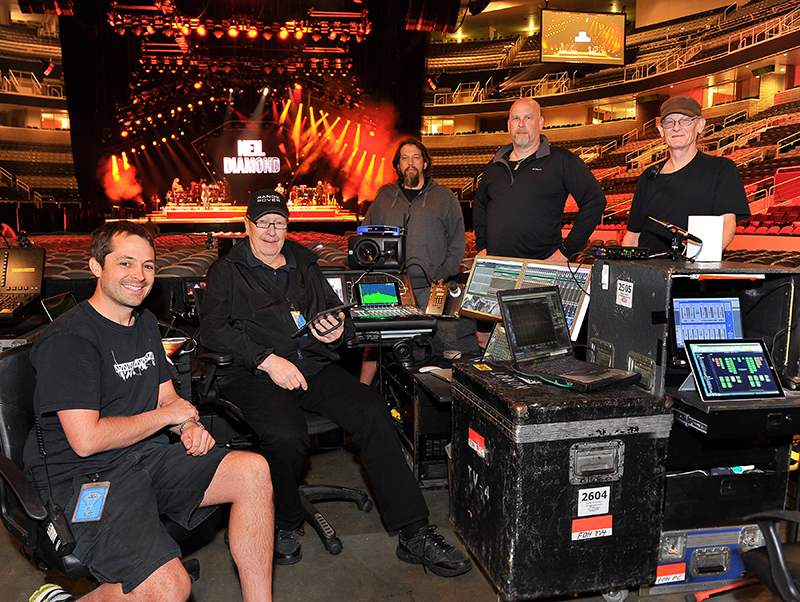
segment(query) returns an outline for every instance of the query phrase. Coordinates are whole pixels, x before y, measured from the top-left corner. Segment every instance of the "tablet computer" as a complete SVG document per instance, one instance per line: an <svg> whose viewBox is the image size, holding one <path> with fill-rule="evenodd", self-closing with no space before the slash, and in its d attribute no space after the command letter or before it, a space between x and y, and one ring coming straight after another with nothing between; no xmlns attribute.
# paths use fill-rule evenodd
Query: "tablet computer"
<svg viewBox="0 0 800 602"><path fill-rule="evenodd" d="M686 340L685 342L685 347L698 394L703 402L721 402L781 398L786 397L769 352L762 339L714 340Z"/></svg>
<svg viewBox="0 0 800 602"><path fill-rule="evenodd" d="M332 315L338 318L338 314L343 311L347 315L347 311L356 305L356 303L349 303L318 312L315 316L300 328L293 334L292 333L291 338L296 338L305 334L308 332L311 326L324 317Z"/></svg>

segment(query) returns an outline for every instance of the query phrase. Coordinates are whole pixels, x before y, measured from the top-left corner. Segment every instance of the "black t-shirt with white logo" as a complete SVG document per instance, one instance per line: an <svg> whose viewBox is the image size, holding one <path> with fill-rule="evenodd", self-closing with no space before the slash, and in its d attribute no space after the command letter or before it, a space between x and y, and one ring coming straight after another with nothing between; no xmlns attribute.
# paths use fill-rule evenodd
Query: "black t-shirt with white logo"
<svg viewBox="0 0 800 602"><path fill-rule="evenodd" d="M31 352L31 360L36 371L36 388L34 406L41 423L51 484L65 481L77 475L89 475L106 470L118 464L134 446L101 452L81 459L70 446L56 412L71 409L97 410L101 417L134 415L155 409L157 405L159 386L171 378L173 369L164 351L155 316L148 311L138 312L133 326L122 326L102 316L86 301L58 318L38 339ZM45 482L34 431L27 439L24 455L26 472L31 471L36 485L41 488Z"/></svg>

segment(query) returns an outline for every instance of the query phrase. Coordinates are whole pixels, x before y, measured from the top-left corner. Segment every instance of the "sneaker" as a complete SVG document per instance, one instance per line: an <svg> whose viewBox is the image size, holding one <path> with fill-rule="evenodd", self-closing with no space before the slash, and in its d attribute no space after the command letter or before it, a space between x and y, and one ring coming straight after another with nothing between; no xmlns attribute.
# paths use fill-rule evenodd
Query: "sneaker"
<svg viewBox="0 0 800 602"><path fill-rule="evenodd" d="M467 573L472 567L472 562L462 551L446 543L442 535L435 532L437 528L435 525L428 525L419 530L411 539L405 539L402 534L399 535L396 553L400 560L413 564L421 564L438 576L452 577Z"/></svg>
<svg viewBox="0 0 800 602"><path fill-rule="evenodd" d="M290 565L299 562L302 558L301 541L297 530L287 530L276 528L275 537L274 551L273 555L275 564L282 565Z"/></svg>
<svg viewBox="0 0 800 602"><path fill-rule="evenodd" d="M64 589L54 584L45 584L34 592L29 598L29 602L75 602L76 599Z"/></svg>

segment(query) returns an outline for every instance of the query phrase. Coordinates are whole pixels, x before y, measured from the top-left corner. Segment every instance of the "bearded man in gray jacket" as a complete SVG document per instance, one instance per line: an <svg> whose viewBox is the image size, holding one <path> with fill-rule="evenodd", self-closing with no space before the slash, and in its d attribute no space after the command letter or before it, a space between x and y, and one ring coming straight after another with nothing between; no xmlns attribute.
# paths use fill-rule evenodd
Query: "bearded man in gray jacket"
<svg viewBox="0 0 800 602"><path fill-rule="evenodd" d="M426 147L419 141L409 137L398 144L393 163L398 175L398 181L382 186L363 221L364 225L387 225L404 227L406 235L405 265L410 277L417 306L425 308L428 302L431 280L447 280L456 275L465 252L465 235L463 214L456 198L450 189L439 185L430 177L431 159Z"/></svg>

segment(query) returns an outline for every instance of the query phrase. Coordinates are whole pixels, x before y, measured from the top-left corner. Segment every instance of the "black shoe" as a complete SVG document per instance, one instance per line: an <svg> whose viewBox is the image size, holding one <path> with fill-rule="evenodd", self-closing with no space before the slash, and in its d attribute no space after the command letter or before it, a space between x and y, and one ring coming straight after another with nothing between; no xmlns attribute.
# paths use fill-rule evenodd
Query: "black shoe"
<svg viewBox="0 0 800 602"><path fill-rule="evenodd" d="M446 543L441 535L435 532L437 528L435 525L429 525L424 527L408 540L400 533L396 553L400 560L413 564L421 564L438 576L449 577L457 576L468 572L472 567L472 562L462 551Z"/></svg>
<svg viewBox="0 0 800 602"><path fill-rule="evenodd" d="M301 541L297 530L287 530L276 528L275 535L274 554L273 552L274 563L280 565L291 565L299 562L302 558Z"/></svg>

